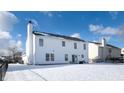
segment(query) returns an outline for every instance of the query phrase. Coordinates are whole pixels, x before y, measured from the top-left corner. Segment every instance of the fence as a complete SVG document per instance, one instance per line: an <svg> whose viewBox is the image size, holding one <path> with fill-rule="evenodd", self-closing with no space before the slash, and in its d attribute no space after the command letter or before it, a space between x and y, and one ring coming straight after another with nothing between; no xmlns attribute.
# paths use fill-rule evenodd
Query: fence
<svg viewBox="0 0 124 93"><path fill-rule="evenodd" d="M0 81L3 81L8 67L8 62L6 61L0 60Z"/></svg>

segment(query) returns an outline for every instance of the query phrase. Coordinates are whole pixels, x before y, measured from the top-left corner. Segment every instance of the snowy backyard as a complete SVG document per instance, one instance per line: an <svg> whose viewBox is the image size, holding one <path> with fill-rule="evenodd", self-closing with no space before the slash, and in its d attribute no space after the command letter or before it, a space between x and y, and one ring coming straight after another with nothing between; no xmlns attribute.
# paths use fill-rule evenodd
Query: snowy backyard
<svg viewBox="0 0 124 93"><path fill-rule="evenodd" d="M88 80L124 80L124 64L70 64L52 65L41 65L35 66L31 65L15 64L9 64L9 67L5 77L5 81L13 81L17 80L22 81L31 81L29 80L38 81L71 81Z"/></svg>

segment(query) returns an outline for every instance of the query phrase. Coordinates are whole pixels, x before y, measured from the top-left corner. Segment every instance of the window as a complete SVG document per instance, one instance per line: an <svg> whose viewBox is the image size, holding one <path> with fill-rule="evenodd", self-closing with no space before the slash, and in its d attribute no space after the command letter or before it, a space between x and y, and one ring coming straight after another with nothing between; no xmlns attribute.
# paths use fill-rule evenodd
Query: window
<svg viewBox="0 0 124 93"><path fill-rule="evenodd" d="M82 53L81 57L84 58L84 55Z"/></svg>
<svg viewBox="0 0 124 93"><path fill-rule="evenodd" d="M46 61L49 61L50 57L48 53L46 53Z"/></svg>
<svg viewBox="0 0 124 93"><path fill-rule="evenodd" d="M86 44L83 45L84 49L85 51L86 49Z"/></svg>
<svg viewBox="0 0 124 93"><path fill-rule="evenodd" d="M52 53L46 53L46 61L54 61L54 54Z"/></svg>
<svg viewBox="0 0 124 93"><path fill-rule="evenodd" d="M74 49L77 49L77 43L74 43Z"/></svg>
<svg viewBox="0 0 124 93"><path fill-rule="evenodd" d="M65 61L68 61L68 54L65 54Z"/></svg>
<svg viewBox="0 0 124 93"><path fill-rule="evenodd" d="M62 41L62 47L65 47L65 41Z"/></svg>
<svg viewBox="0 0 124 93"><path fill-rule="evenodd" d="M40 47L43 46L43 39L39 39L39 45Z"/></svg>
<svg viewBox="0 0 124 93"><path fill-rule="evenodd" d="M110 47L109 52L110 54L112 51Z"/></svg>
<svg viewBox="0 0 124 93"><path fill-rule="evenodd" d="M54 61L54 55L55 54L51 53L51 61Z"/></svg>

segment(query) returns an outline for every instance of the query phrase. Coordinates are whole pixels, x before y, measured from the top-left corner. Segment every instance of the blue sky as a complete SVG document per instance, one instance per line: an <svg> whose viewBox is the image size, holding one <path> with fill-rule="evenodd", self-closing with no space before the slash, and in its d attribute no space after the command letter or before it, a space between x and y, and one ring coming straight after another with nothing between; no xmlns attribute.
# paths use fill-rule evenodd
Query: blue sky
<svg viewBox="0 0 124 93"><path fill-rule="evenodd" d="M105 12L107 11L102 12L96 11L98 12L92 11L94 12L89 11L79 12L80 11L64 12L60 11L56 12L48 12L50 11L42 12L44 11L38 12L40 11L33 12L29 11L31 12L26 11L24 12L20 11L17 11L13 12L9 12L15 15L17 17L18 21L16 24L15 23L11 32L10 32L13 38L16 39L18 38L16 37L19 33L21 35L21 39L23 48L25 48L26 34L27 32L26 27L29 19L33 20L34 24L34 29L38 31L50 32L51 33L63 34L69 36L74 36L79 37L85 40L92 41L100 41L101 37L105 37L107 39L108 43L119 47L121 48L124 47L124 12Z"/></svg>

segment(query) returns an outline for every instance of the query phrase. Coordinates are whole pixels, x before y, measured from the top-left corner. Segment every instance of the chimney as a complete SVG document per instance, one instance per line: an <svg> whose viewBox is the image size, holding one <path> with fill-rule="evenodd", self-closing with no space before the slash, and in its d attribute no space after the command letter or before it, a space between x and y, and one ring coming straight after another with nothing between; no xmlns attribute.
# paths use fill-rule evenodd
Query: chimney
<svg viewBox="0 0 124 93"><path fill-rule="evenodd" d="M33 26L32 21L29 21L27 25L27 34L26 47L26 54L28 59L28 63L31 64L33 64L32 59L33 61L33 33L32 35L33 31Z"/></svg>
<svg viewBox="0 0 124 93"><path fill-rule="evenodd" d="M101 41L102 46L105 47L106 45L106 39L103 37Z"/></svg>

